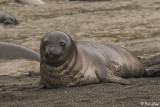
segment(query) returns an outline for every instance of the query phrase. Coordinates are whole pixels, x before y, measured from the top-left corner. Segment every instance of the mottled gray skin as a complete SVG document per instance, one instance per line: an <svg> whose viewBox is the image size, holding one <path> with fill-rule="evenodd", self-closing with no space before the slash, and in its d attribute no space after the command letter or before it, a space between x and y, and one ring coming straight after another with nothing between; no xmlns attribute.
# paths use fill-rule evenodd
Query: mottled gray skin
<svg viewBox="0 0 160 107"><path fill-rule="evenodd" d="M18 23L16 19L11 15L5 12L0 11L0 24L7 25L17 25Z"/></svg>
<svg viewBox="0 0 160 107"><path fill-rule="evenodd" d="M0 42L0 59L27 59L31 60L40 61L40 54L32 50L18 45L4 42Z"/></svg>
<svg viewBox="0 0 160 107"><path fill-rule="evenodd" d="M127 77L139 77L143 76L144 72L144 69L142 64L137 58L137 57L127 50L121 47L114 45L95 43L91 42L79 41L74 41L66 34L62 32L58 31L54 31L47 34L42 40L40 49L41 59L40 65L41 77L41 82L44 86L48 88L59 87L64 87L75 86L84 85L103 82L110 82L124 84L129 84L131 83L127 80L122 78L122 77L126 78Z"/></svg>

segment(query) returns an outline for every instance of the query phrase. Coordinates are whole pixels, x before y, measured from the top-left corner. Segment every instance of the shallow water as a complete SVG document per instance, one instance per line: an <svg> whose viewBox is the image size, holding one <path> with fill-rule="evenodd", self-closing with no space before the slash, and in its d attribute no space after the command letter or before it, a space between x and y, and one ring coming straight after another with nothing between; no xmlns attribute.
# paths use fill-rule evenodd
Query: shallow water
<svg viewBox="0 0 160 107"><path fill-rule="evenodd" d="M5 11L13 15L19 21L20 25L13 27L8 27L0 26L0 41L13 43L21 45L29 48L39 52L40 41L45 34L51 31L58 30L63 31L67 33L75 40L81 40L97 42L104 43L116 44L126 48L133 52L140 57L147 57L155 55L160 53L160 4L159 0L116 0L100 2L85 2L81 1L71 2L67 0L43 0L45 3L45 5L36 6L30 5L23 5L12 2L12 0L0 0L0 10ZM31 71L39 71L39 64L38 62L22 60L0 60L0 75L17 75Z"/></svg>

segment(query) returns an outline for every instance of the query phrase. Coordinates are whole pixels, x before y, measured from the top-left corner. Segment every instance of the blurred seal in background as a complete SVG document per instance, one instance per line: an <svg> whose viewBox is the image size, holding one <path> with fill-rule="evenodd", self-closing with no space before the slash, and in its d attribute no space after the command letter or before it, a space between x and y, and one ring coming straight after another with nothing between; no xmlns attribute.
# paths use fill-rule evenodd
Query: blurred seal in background
<svg viewBox="0 0 160 107"><path fill-rule="evenodd" d="M0 12L0 23L4 25L18 25L18 21L13 17L15 16L13 16L8 13L1 11Z"/></svg>
<svg viewBox="0 0 160 107"><path fill-rule="evenodd" d="M41 5L45 4L43 1L39 0L13 0L16 2L21 4L32 5Z"/></svg>
<svg viewBox="0 0 160 107"><path fill-rule="evenodd" d="M40 61L40 54L32 50L25 47L23 47L19 45L9 43L5 42L0 42L0 59L27 59L31 60Z"/></svg>

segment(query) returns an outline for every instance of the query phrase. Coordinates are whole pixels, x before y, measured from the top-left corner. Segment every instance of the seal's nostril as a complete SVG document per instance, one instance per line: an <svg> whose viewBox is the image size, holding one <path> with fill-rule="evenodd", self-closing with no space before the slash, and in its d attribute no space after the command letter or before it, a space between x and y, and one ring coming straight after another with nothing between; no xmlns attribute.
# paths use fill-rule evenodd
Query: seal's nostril
<svg viewBox="0 0 160 107"><path fill-rule="evenodd" d="M51 47L49 50L51 54L52 52L52 55L55 51L55 47Z"/></svg>

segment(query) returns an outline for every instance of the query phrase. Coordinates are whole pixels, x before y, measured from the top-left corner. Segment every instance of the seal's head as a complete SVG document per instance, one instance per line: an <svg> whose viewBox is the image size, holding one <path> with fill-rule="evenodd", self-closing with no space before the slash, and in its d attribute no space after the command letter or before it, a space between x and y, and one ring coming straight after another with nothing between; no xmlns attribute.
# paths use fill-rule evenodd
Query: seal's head
<svg viewBox="0 0 160 107"><path fill-rule="evenodd" d="M68 57L72 55L73 52L72 51L74 47L73 46L73 42L71 38L66 33L58 31L55 31L51 32L45 35L46 36L42 39L41 44L40 52L41 54L41 61L46 61L44 62L51 66L56 66L54 67L62 65L67 59Z"/></svg>
<svg viewBox="0 0 160 107"><path fill-rule="evenodd" d="M12 16L7 14L1 17L3 18L0 19L0 23L3 23L5 25L17 25L18 24L17 20Z"/></svg>

